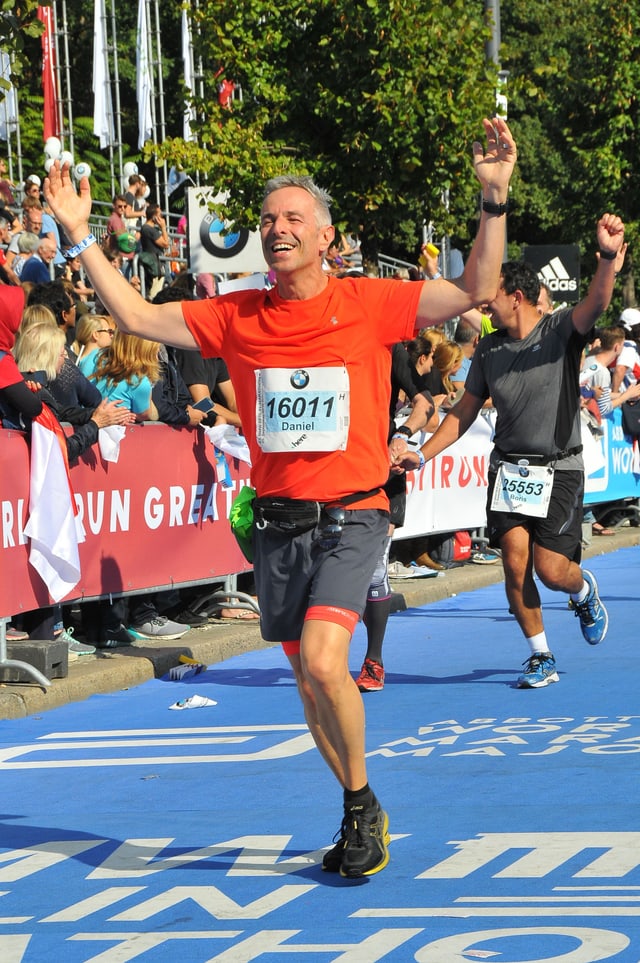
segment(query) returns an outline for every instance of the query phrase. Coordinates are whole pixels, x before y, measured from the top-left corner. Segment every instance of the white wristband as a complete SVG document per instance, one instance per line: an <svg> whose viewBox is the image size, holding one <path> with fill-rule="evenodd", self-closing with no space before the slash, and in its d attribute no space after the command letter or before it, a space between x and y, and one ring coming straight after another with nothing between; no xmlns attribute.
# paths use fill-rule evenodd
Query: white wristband
<svg viewBox="0 0 640 963"><path fill-rule="evenodd" d="M418 449L417 453L419 460L419 462L417 470L421 470L425 466L426 462L426 460L421 449Z"/></svg>
<svg viewBox="0 0 640 963"><path fill-rule="evenodd" d="M96 242L95 236L90 232L82 241L66 250L66 257L69 259L74 258L79 255L89 247Z"/></svg>

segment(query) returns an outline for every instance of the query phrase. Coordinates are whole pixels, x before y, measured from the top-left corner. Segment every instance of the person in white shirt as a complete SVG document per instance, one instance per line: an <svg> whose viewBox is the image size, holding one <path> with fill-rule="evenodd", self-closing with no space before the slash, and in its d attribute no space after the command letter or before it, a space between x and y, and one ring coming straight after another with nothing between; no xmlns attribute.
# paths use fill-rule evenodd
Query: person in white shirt
<svg viewBox="0 0 640 963"><path fill-rule="evenodd" d="M612 381L611 386L613 394L625 389L640 380L640 356L637 343L631 336L632 332L640 322L640 310L633 308L626 308L621 314L619 324L625 335L623 347L616 360L615 366L612 370Z"/></svg>
<svg viewBox="0 0 640 963"><path fill-rule="evenodd" d="M619 327L598 330L598 344L586 358L582 366L579 378L581 393L584 399L595 398L601 415L606 415L625 401L636 400L640 395L640 384L634 383L622 391L612 392L612 383L611 366L617 368L618 362L625 348L624 333Z"/></svg>

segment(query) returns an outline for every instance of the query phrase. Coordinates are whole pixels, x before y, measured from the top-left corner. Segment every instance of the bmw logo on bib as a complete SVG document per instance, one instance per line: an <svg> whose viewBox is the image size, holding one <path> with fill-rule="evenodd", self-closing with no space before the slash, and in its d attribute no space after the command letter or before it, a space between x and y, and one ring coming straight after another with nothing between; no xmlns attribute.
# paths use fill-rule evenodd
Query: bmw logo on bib
<svg viewBox="0 0 640 963"><path fill-rule="evenodd" d="M290 381L292 387L299 389L304 389L309 383L309 376L307 372L301 369L297 369L291 376Z"/></svg>

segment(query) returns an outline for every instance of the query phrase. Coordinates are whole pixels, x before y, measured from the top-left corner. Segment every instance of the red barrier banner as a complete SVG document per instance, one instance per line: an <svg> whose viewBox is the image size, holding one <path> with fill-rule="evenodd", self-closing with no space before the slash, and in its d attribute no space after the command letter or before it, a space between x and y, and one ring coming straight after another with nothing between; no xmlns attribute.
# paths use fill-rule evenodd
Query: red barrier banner
<svg viewBox="0 0 640 963"><path fill-rule="evenodd" d="M227 457L232 485L225 487L217 476L214 449L201 429L177 428L149 422L128 428L121 443L118 463L104 461L96 444L71 467L71 480L86 538L80 545L81 578L76 588L63 600L85 599L199 582L203 583L250 570L227 523L231 502L241 487L249 482L249 465ZM27 439L20 431L0 430L0 516L3 534L0 556L0 614L8 616L50 604L48 590L28 561L28 540L24 534L29 504L29 451Z"/></svg>

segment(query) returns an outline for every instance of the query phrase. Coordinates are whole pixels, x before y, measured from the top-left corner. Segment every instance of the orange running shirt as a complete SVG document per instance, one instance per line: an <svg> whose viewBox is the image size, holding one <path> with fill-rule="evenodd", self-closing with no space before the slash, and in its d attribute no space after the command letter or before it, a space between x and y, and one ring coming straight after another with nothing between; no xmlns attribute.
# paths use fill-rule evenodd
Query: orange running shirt
<svg viewBox="0 0 640 963"><path fill-rule="evenodd" d="M284 300L275 289L244 291L208 300L181 302L185 321L205 357L222 356L227 364L236 395L243 432L249 446L252 462L251 481L259 496L282 496L326 502L385 484L389 471L387 440L390 387L390 345L413 337L422 283L360 278L328 279L328 287L318 296L305 300ZM343 367L348 371L350 387L350 418L347 444L344 450L312 452L292 451L263 452L256 439L256 369L283 369L295 371L307 367ZM357 503L362 508L387 508L387 497L383 493Z"/></svg>

